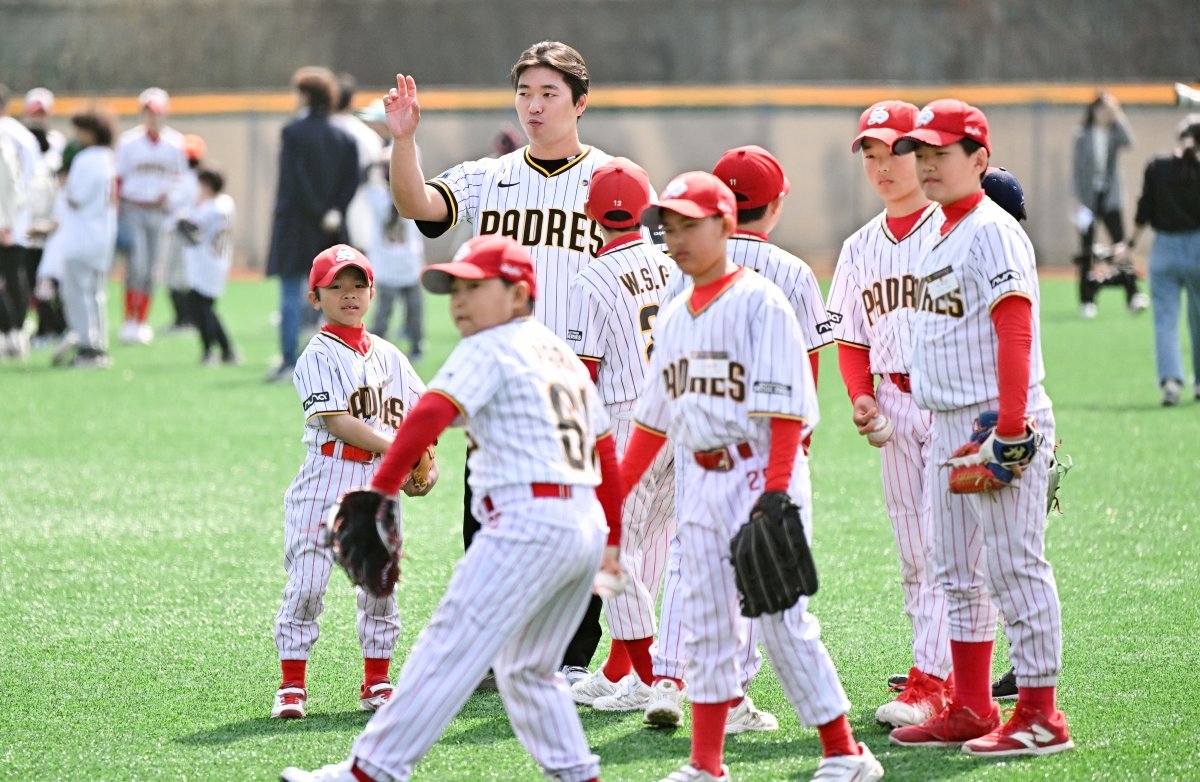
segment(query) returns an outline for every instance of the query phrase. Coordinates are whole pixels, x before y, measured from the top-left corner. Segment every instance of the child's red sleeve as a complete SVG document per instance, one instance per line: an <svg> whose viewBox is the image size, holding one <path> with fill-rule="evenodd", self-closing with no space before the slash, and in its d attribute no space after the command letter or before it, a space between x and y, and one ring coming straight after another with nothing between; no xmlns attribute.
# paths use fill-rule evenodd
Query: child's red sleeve
<svg viewBox="0 0 1200 782"><path fill-rule="evenodd" d="M609 530L607 542L609 546L619 545L621 536L621 512L624 498L626 494L621 484L620 466L617 459L615 441L611 434L606 434L597 440L596 446L600 464L601 482L595 491L602 507Z"/></svg>
<svg viewBox="0 0 1200 782"><path fill-rule="evenodd" d="M627 446L624 456L620 463L620 471L622 498L637 484L667 440L665 435L636 426Z"/></svg>
<svg viewBox="0 0 1200 782"><path fill-rule="evenodd" d="M870 356L869 349L853 345L837 343L839 369L851 401L865 395L874 398L874 378L870 368L869 360Z"/></svg>
<svg viewBox="0 0 1200 782"><path fill-rule="evenodd" d="M1029 383L1031 371L1030 361L1032 348L1032 304L1028 298L1018 295L1011 295L1002 299L992 308L991 317L998 335L997 368L999 387L998 419L995 433L1001 437L1018 437L1024 435Z"/></svg>
<svg viewBox="0 0 1200 782"><path fill-rule="evenodd" d="M600 363L598 360L590 358L581 358L581 361L587 369L593 384L597 380Z"/></svg>
<svg viewBox="0 0 1200 782"><path fill-rule="evenodd" d="M397 494L423 453L453 421L459 413L459 408L445 396L436 392L429 392L423 396L404 419L392 444L375 473L371 486L373 490L389 496Z"/></svg>
<svg viewBox="0 0 1200 782"><path fill-rule="evenodd" d="M772 417L771 422L771 444L769 460L766 472L764 491L787 491L792 476L797 450L800 444L800 438L804 425L802 420Z"/></svg>

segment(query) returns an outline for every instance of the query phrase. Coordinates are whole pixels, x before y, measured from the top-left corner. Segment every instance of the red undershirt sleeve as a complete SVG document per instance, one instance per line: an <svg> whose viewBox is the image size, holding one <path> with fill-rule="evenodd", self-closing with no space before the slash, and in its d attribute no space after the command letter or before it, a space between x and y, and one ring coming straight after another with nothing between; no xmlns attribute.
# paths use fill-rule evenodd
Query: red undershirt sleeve
<svg viewBox="0 0 1200 782"><path fill-rule="evenodd" d="M874 380L869 361L870 354L867 348L839 343L837 347L838 355L839 369L851 401L865 395L874 398Z"/></svg>
<svg viewBox="0 0 1200 782"><path fill-rule="evenodd" d="M635 427L620 464L620 479L622 498L637 484L667 440L665 435L653 432L639 426Z"/></svg>
<svg viewBox="0 0 1200 782"><path fill-rule="evenodd" d="M581 358L582 362L587 369L593 383L595 383L597 379L600 362L596 360L588 358Z"/></svg>
<svg viewBox="0 0 1200 782"><path fill-rule="evenodd" d="M605 518L609 529L607 542L609 546L617 546L620 542L622 527L621 510L626 493L621 484L621 473L616 454L615 440L611 434L606 434L595 442L600 463L601 482L596 491L597 497L604 511Z"/></svg>
<svg viewBox="0 0 1200 782"><path fill-rule="evenodd" d="M1002 299L992 308L991 317L998 336L997 362L999 405L996 434L1001 437L1018 437L1024 434L1029 383L1031 370L1030 361L1032 346L1032 306L1030 300L1021 295L1011 295Z"/></svg>
<svg viewBox="0 0 1200 782"><path fill-rule="evenodd" d="M804 424L799 420L787 418L773 418L771 420L771 443L769 461L766 471L764 491L787 491L791 478Z"/></svg>
<svg viewBox="0 0 1200 782"><path fill-rule="evenodd" d="M431 391L423 396L404 419L397 432L393 443L385 455L372 480L371 488L383 494L390 496L397 494L426 448L435 443L438 437L458 416L459 410L447 397Z"/></svg>
<svg viewBox="0 0 1200 782"><path fill-rule="evenodd" d="M819 352L815 351L809 354L809 358L812 375L813 376L814 388L817 386L820 360Z"/></svg>

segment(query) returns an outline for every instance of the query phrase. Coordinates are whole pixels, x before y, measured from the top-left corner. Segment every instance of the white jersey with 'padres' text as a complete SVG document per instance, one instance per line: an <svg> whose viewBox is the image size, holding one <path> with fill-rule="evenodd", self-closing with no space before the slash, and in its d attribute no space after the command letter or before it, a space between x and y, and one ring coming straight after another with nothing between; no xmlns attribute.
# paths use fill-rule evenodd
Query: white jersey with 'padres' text
<svg viewBox="0 0 1200 782"><path fill-rule="evenodd" d="M1038 281L1032 244L1015 219L987 197L944 236L937 232L927 240L916 270L923 288L918 293L920 305L913 318L913 352L910 372L913 399L923 409L949 411L994 399L998 396L997 337L990 311L1002 298L1018 294L1032 302L1033 338L1031 353L1030 387L1037 387L1044 378L1040 341Z"/></svg>
<svg viewBox="0 0 1200 782"><path fill-rule="evenodd" d="M652 346L651 334L670 275L676 267L673 261L638 234L602 249L601 254L571 281L569 289L566 340L580 357L599 362L596 384L602 401L607 405L634 400L642 387Z"/></svg>
<svg viewBox="0 0 1200 782"><path fill-rule="evenodd" d="M597 486L601 480L594 458L595 440L608 430L607 416L586 368L565 343L535 319L526 317L484 330L461 340L429 385L430 391L448 397L461 411L456 423L465 423L470 449L468 460L470 486L475 497L500 487L544 483Z"/></svg>
<svg viewBox="0 0 1200 782"><path fill-rule="evenodd" d="M888 229L885 211L859 229L843 243L829 292L827 307L832 336L836 341L869 349L870 370L875 374L908 373L910 364L912 319L916 311L920 278L915 271L926 239L936 233L944 220L937 203L930 203L906 235L898 238Z"/></svg>
<svg viewBox="0 0 1200 782"><path fill-rule="evenodd" d="M313 337L297 361L293 379L307 420L303 439L311 451L318 453L325 442L336 441L325 426L323 418L328 415L347 414L360 419L376 430L392 435L426 389L405 356L393 344L372 335L372 346L364 357L335 335L322 331Z"/></svg>
<svg viewBox="0 0 1200 782"><path fill-rule="evenodd" d="M668 435L678 446L691 451L708 450L744 442L762 445L769 442L769 416L802 419L806 436L820 419L809 361L796 359L808 350L794 312L778 287L761 276L742 270L699 312L691 309L691 287L662 307L653 332L654 346L646 384L635 409L635 420L643 427Z"/></svg>

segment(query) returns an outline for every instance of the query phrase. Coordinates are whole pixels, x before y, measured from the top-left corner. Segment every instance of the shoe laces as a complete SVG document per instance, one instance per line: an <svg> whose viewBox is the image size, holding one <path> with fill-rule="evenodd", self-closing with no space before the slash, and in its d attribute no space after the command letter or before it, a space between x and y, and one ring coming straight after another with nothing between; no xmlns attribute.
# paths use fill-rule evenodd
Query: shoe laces
<svg viewBox="0 0 1200 782"><path fill-rule="evenodd" d="M296 705L300 704L302 700L301 696L294 694L284 694L281 699L282 704L287 705Z"/></svg>
<svg viewBox="0 0 1200 782"><path fill-rule="evenodd" d="M908 678L906 688L897 696L896 700L908 704L913 704L928 699L931 695L943 695L943 683L936 679L917 670L913 669Z"/></svg>
<svg viewBox="0 0 1200 782"><path fill-rule="evenodd" d="M1030 725L1044 715L1039 710L1018 701L1016 705L1011 707L1002 707L1001 712L1001 717L1004 721L998 731L1000 735L1006 736L1018 731L1026 731Z"/></svg>

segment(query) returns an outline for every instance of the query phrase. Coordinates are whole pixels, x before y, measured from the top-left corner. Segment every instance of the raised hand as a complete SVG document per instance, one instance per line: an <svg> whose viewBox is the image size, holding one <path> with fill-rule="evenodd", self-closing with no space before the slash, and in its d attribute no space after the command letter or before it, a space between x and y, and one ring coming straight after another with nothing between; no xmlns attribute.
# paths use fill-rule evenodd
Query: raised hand
<svg viewBox="0 0 1200 782"><path fill-rule="evenodd" d="M400 140L413 138L420 120L420 107L417 97L417 88L413 77L397 73L396 78L397 86L389 90L383 99L387 124L393 139Z"/></svg>

